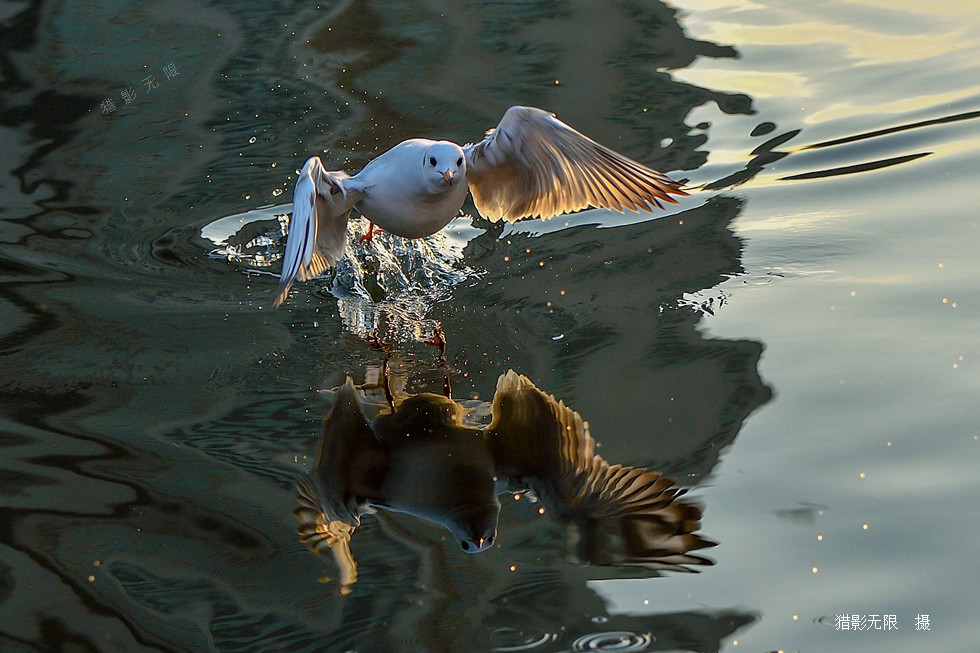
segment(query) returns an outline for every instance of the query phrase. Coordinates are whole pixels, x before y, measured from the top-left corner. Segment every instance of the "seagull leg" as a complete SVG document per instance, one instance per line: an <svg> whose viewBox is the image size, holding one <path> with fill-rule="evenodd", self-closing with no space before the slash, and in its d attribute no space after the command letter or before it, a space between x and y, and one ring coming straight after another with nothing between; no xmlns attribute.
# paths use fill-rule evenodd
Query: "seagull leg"
<svg viewBox="0 0 980 653"><path fill-rule="evenodd" d="M369 218L369 229L367 234L362 235L359 239L359 244L368 243L372 241L374 235L374 231L376 228L379 233L383 230L381 228L376 226Z"/></svg>
<svg viewBox="0 0 980 653"><path fill-rule="evenodd" d="M440 358L444 358L447 342L445 333L441 325L435 327L432 338L423 342L424 344L439 348Z"/></svg>
<svg viewBox="0 0 980 653"><path fill-rule="evenodd" d="M384 356L383 364L382 375L383 388L386 399L392 411L395 410L394 398L390 388L390 382L389 355Z"/></svg>

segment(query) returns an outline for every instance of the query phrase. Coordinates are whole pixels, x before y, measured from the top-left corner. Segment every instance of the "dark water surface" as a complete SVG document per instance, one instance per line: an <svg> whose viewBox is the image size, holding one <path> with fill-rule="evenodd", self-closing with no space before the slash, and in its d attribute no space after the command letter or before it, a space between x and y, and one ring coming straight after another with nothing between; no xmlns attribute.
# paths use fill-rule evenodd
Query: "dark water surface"
<svg viewBox="0 0 980 653"><path fill-rule="evenodd" d="M485 650L812 651L963 651L976 648L980 359L980 238L976 182L980 152L980 26L974 2L753 2L408 3L8 2L0 9L0 651L481 651ZM452 387L453 397L486 407L502 374L511 368L582 415L607 461L673 476L704 513L696 534L717 545L697 552L715 563L690 574L604 562L582 543L630 547L630 541L579 528L577 549L546 497L502 494L495 544L468 556L441 525L392 511L365 515L349 543L359 571L349 594L340 594L335 560L312 553L296 534L296 481L313 468L322 425L346 373L361 384L387 359L412 394ZM320 154L329 168L355 169L405 137L477 140L513 103L544 107L601 142L700 188L678 207L656 216L598 211L502 227L466 215L424 244L385 236L352 251L333 279L299 285L282 309L271 309L291 185L305 156ZM445 361L424 342L439 325L447 336ZM866 630L840 630L840 615L863 617ZM886 616L895 616L897 630L872 627Z"/></svg>

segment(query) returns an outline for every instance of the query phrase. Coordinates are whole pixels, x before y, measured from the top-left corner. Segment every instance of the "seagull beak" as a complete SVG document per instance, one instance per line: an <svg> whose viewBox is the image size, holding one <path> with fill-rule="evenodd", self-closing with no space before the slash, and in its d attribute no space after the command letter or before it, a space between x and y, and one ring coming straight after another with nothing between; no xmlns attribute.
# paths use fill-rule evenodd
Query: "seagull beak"
<svg viewBox="0 0 980 653"><path fill-rule="evenodd" d="M452 169L448 169L441 174L443 178L447 184L452 185L455 173Z"/></svg>

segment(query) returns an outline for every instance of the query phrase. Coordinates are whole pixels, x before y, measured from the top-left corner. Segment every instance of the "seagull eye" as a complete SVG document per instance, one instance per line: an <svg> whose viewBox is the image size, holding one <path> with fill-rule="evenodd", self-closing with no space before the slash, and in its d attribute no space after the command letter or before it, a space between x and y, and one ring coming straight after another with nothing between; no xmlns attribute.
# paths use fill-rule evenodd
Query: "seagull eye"
<svg viewBox="0 0 980 653"><path fill-rule="evenodd" d="M434 167L434 165L435 167L437 162L435 158L435 157L430 157L429 160L430 165Z"/></svg>
<svg viewBox="0 0 980 653"><path fill-rule="evenodd" d="M463 160L461 156L457 161L457 167L461 166L463 162Z"/></svg>

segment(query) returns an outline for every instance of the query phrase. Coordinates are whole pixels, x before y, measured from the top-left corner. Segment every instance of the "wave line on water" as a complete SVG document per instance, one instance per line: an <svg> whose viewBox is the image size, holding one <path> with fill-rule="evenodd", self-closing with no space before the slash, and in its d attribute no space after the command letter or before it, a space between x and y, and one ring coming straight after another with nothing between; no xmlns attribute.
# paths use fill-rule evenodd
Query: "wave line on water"
<svg viewBox="0 0 980 653"><path fill-rule="evenodd" d="M811 172L779 177L780 181L816 179L871 171L905 163L933 154L932 152L922 152L913 154L853 165L836 167Z"/></svg>
<svg viewBox="0 0 980 653"><path fill-rule="evenodd" d="M820 142L800 147L800 151L811 150L845 144L920 128L972 119L980 118L980 111L972 111L963 113L896 126Z"/></svg>

